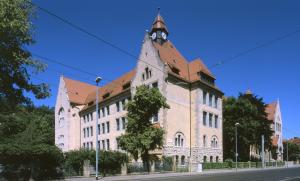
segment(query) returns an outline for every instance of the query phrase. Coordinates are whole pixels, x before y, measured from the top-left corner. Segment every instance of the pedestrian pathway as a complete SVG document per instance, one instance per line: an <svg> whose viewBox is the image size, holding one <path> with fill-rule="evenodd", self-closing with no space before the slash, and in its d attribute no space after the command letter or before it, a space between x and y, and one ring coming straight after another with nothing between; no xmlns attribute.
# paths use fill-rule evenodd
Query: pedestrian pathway
<svg viewBox="0 0 300 181"><path fill-rule="evenodd" d="M217 169L215 170L206 170L202 172L191 172L171 173L157 173L140 175L136 175L116 176L110 176L102 178L102 177L98 180L103 181L113 181L132 180L139 180L155 178L166 177L188 176L195 175L207 175L225 173L233 173L237 171L234 169ZM236 170L239 172L242 172L263 170L282 169L287 167L270 167L268 168L263 168L265 169L260 168L256 168L240 169ZM90 181L95 180L95 177L88 177L90 178L82 177L72 177L74 178L70 178L64 179L67 181L78 180L86 181ZM295 165L288 168L295 167L300 167L300 165Z"/></svg>

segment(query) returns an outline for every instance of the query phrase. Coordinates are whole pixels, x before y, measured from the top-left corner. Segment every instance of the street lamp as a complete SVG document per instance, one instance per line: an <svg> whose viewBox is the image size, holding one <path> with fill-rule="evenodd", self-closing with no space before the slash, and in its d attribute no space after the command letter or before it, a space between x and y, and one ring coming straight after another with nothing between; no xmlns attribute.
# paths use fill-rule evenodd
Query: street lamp
<svg viewBox="0 0 300 181"><path fill-rule="evenodd" d="M98 112L98 97L99 91L98 86L99 82L103 79L101 77L97 77L95 80L96 84L96 127L95 125L96 133L96 173L95 177L96 175L96 180L98 180L98 159L99 151L98 136L99 132L98 127L98 121L99 117Z"/></svg>
<svg viewBox="0 0 300 181"><path fill-rule="evenodd" d="M235 148L236 146L235 151L236 149L235 154L235 160L236 172L237 170L237 160L238 156L237 145L237 126L241 125L239 123L235 123Z"/></svg>

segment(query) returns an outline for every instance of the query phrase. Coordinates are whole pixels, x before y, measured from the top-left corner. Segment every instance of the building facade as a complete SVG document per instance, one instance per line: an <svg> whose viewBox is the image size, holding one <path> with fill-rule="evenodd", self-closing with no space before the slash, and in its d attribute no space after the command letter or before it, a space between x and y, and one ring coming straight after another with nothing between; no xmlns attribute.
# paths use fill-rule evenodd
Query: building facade
<svg viewBox="0 0 300 181"><path fill-rule="evenodd" d="M266 151L265 154L265 160L268 161L272 161L276 160L279 161L283 161L283 144L282 125L282 120L280 107L279 100L278 100L268 104L267 105L265 111L267 114L268 121L271 121L271 128L274 132L272 138L272 144L276 149L276 154L275 158L274 155L273 157L271 151ZM251 147L250 153L250 157L253 157L260 158L261 154L261 151L255 147Z"/></svg>
<svg viewBox="0 0 300 181"><path fill-rule="evenodd" d="M216 162L223 161L222 110L222 98L223 94L217 87L215 83L215 78L212 74L200 59L189 61L185 59L168 38L169 32L162 17L158 14L152 25L151 31L146 31L137 64L134 69L104 86L99 88L99 125L95 124L96 116L95 108L96 92L95 86L76 81L63 77L60 80L59 90L56 104L55 121L56 125L55 130L55 140L57 145L64 151L82 148L95 149L96 145L95 141L97 135L99 140L100 149L105 149L118 150L117 137L125 132L126 120L125 104L134 96L137 86L144 85L158 88L167 101L171 109L162 109L150 120L155 124L159 124L165 131L164 145L162 150L157 150L154 154L170 156L174 156L177 162L184 164L190 159L193 163L206 162ZM64 125L59 125L62 118L65 120ZM100 133L96 135L96 128Z"/></svg>

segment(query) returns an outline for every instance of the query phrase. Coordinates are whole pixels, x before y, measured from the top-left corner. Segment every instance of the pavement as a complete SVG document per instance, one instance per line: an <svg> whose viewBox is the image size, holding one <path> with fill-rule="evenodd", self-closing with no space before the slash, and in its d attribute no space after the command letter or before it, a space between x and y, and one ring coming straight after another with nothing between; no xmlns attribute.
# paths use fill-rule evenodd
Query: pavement
<svg viewBox="0 0 300 181"><path fill-rule="evenodd" d="M144 181L167 181L171 180L178 181L209 181L220 181L218 180L227 181L300 181L300 166L293 166L295 167L283 168L276 168L254 169L240 169L236 172L235 170L212 170L206 171L199 173L195 172L189 173L191 172L185 173L164 173L141 175L114 176L112 176L98 179L101 181L135 181L139 180ZM69 178L64 180L71 181L82 181L91 181L96 179L91 177L90 178L78 177L76 178Z"/></svg>

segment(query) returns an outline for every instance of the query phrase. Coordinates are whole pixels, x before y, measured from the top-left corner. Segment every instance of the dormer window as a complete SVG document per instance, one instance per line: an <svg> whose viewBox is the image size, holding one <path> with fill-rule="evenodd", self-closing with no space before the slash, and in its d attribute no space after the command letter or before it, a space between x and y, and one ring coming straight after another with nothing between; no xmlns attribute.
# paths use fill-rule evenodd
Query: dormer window
<svg viewBox="0 0 300 181"><path fill-rule="evenodd" d="M126 82L128 83L123 84L123 90L128 89L130 86L130 82Z"/></svg>
<svg viewBox="0 0 300 181"><path fill-rule="evenodd" d="M109 97L110 95L110 93L107 93L103 95L103 99L105 99Z"/></svg>
<svg viewBox="0 0 300 181"><path fill-rule="evenodd" d="M198 72L198 76L200 76L200 79L204 82L211 85L214 85L214 78L213 78L206 74L202 72Z"/></svg>
<svg viewBox="0 0 300 181"><path fill-rule="evenodd" d="M178 76L179 74L179 69L175 68L177 67L172 67L171 69L173 73L177 74Z"/></svg>

